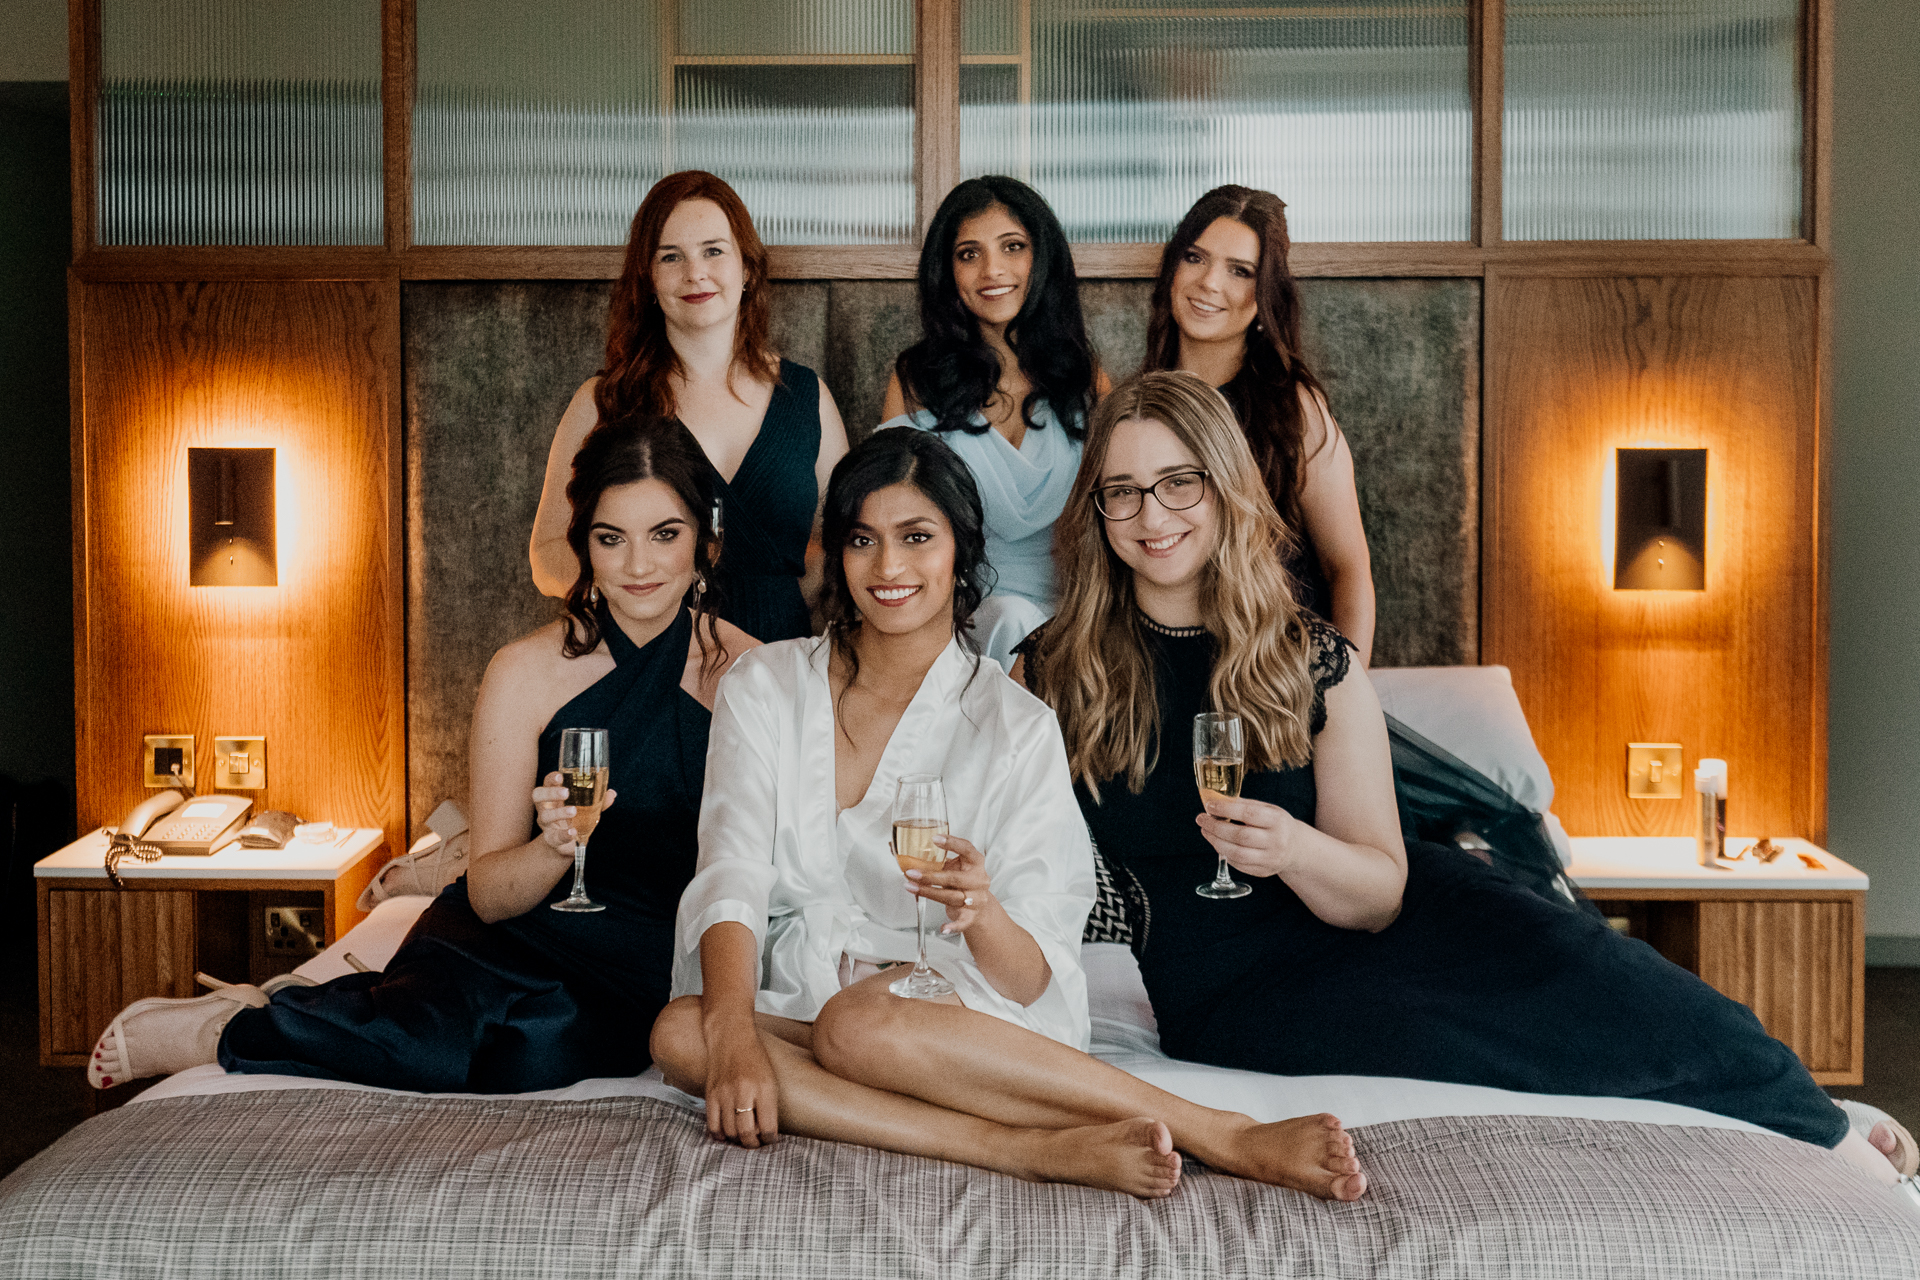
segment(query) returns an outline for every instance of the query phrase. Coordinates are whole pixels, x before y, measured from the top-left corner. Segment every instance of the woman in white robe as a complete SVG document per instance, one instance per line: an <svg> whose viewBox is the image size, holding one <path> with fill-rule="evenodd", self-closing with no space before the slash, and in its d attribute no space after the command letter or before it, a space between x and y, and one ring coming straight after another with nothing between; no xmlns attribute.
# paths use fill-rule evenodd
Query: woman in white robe
<svg viewBox="0 0 1920 1280"><path fill-rule="evenodd" d="M1348 1136L1331 1115L1264 1124L1183 1101L1084 1054L1089 1028L1078 941L1095 894L1090 851L1054 717L962 639L979 593L984 546L980 500L966 466L936 435L896 428L875 433L835 467L825 506L829 634L765 646L734 665L717 697L701 816L699 868L678 909L673 1001L654 1026L651 1049L670 1084L706 1098L709 1131L752 1148L790 1132L968 1163L1035 1180L1071 1181L1156 1198L1174 1190L1184 1149L1216 1168L1330 1198L1354 1199L1366 1187ZM945 782L950 830L941 872L903 878L889 853L890 805L900 776L934 772ZM915 907L922 900L941 922L927 958L957 990L935 1001L896 997L880 967L916 956Z"/></svg>

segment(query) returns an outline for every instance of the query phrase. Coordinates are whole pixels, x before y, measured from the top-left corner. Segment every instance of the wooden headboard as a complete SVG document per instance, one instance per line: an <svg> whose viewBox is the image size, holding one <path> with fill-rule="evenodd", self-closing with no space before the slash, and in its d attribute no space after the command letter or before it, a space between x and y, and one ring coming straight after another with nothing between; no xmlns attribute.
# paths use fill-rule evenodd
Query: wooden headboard
<svg viewBox="0 0 1920 1280"><path fill-rule="evenodd" d="M468 722L480 677L497 647L554 617L556 605L533 588L526 550L552 432L573 390L600 365L609 284L603 282L515 281L408 284L403 293L407 567L408 813L415 832L439 799L466 797ZM1353 446L1379 601L1375 662L1381 666L1478 662L1481 281L1473 279L1311 279L1302 281L1306 351ZM875 426L892 357L918 334L913 284L905 281L807 281L774 284L774 337L783 353L823 374L856 440ZM1138 368L1144 346L1148 281L1107 280L1082 285L1088 324L1104 365L1117 376Z"/></svg>

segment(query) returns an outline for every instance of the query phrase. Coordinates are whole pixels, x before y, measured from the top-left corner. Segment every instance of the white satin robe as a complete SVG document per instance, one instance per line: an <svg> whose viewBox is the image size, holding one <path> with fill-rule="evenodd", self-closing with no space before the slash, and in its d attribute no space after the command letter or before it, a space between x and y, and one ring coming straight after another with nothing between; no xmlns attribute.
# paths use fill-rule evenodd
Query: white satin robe
<svg viewBox="0 0 1920 1280"><path fill-rule="evenodd" d="M711 726L704 796L700 814L698 871L678 904L673 995L700 992L699 940L714 924L734 920L751 928L761 946L762 970L757 1009L809 1023L840 988L840 960L911 961L916 957L915 901L890 851L892 801L901 775L926 772L943 778L951 833L970 840L985 856L993 891L1011 917L1034 937L1052 971L1049 988L1026 1008L998 993L979 971L963 936L939 935L945 909L928 903L928 962L955 985L963 1004L1084 1050L1091 1041L1085 980L1079 961L1080 939L1095 896L1090 840L1074 796L1055 714L990 663L976 661L954 641L934 664L899 722L861 803L836 815L834 732L826 641L808 638L771 644L745 653L720 683Z"/></svg>

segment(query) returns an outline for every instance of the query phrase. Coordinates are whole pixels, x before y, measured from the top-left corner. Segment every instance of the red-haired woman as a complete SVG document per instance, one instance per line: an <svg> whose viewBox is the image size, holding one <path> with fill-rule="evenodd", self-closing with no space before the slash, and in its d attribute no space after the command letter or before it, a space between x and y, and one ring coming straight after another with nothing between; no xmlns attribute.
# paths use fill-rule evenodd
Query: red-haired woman
<svg viewBox="0 0 1920 1280"><path fill-rule="evenodd" d="M1352 454L1328 408L1324 392L1301 358L1299 297L1287 261L1289 242L1282 200L1266 191L1228 184L1208 192L1191 207L1164 248L1152 299L1145 369L1191 371L1219 389L1233 408L1275 505L1294 540L1284 557L1298 602L1330 622L1355 645L1364 666L1370 659L1375 622L1375 600L1368 547L1358 505Z"/></svg>
<svg viewBox="0 0 1920 1280"><path fill-rule="evenodd" d="M716 584L721 616L755 638L768 642L811 634L810 615L800 584L822 490L834 464L848 450L845 429L831 394L812 370L780 358L770 344L768 255L738 194L710 172L683 170L655 184L635 215L620 278L613 288L604 368L577 391L556 429L529 551L534 579L542 593L561 597L572 586L577 568L565 538L569 512L565 491L571 460L596 422L639 413L680 419L699 443L714 469L724 529L726 567Z"/></svg>

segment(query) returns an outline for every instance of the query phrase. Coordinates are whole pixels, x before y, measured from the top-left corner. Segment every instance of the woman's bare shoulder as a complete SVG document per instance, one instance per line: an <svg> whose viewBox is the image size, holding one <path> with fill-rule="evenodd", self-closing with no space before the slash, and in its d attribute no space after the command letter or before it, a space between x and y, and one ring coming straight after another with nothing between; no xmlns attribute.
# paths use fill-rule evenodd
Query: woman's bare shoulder
<svg viewBox="0 0 1920 1280"><path fill-rule="evenodd" d="M762 646L761 642L724 619L714 619L714 625L722 651L721 661L709 665L710 653L701 646L705 625L697 623L690 645L681 687L704 706L711 709L717 695L718 683L744 654Z"/></svg>

